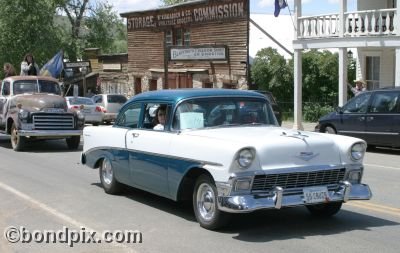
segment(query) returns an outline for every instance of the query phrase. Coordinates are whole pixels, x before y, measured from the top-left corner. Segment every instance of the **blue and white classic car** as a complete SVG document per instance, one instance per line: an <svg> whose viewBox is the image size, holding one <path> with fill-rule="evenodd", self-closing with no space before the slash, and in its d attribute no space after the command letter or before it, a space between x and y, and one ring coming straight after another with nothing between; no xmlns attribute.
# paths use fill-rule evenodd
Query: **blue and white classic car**
<svg viewBox="0 0 400 253"><path fill-rule="evenodd" d="M265 96L252 91L214 89L183 89L154 91L143 93L132 98L122 107L113 126L105 127L85 127L83 135L84 141L81 162L90 167L99 169L101 183L106 193L115 194L120 190L121 184L132 186L176 201L183 200L192 200L196 218L202 227L209 229L216 229L227 223L230 213L243 213L262 209L298 206L306 206L313 216L331 216L339 211L343 202L350 200L368 200L372 195L369 186L361 183L364 168L362 163L366 148L366 144L363 140L350 137L294 130L279 127L273 112ZM160 108L164 109L165 121L162 130L158 127L154 129L154 121Z"/></svg>

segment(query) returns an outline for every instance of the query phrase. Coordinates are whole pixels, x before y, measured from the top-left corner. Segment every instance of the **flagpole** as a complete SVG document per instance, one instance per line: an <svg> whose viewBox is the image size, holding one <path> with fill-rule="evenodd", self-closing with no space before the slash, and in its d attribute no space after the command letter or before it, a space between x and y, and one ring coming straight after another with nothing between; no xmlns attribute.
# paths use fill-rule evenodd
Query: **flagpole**
<svg viewBox="0 0 400 253"><path fill-rule="evenodd" d="M293 53L290 51L284 46L273 37L269 34L262 28L250 18L251 19L249 19L252 24L262 32L274 42L290 55L293 57Z"/></svg>

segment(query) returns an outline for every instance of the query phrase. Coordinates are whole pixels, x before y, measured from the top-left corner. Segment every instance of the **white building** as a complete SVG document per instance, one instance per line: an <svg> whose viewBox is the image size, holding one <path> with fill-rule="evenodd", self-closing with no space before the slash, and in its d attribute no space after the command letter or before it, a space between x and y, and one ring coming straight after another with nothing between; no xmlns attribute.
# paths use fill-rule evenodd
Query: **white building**
<svg viewBox="0 0 400 253"><path fill-rule="evenodd" d="M355 48L357 56L357 77L366 80L369 89L385 87L400 86L400 17L397 12L397 7L400 0L357 0L357 11L347 11L347 0L339 0L340 9L339 13L317 15L313 16L302 16L302 0L294 0L294 7L296 30L293 43L294 53L294 77L295 103L294 128L303 129L301 108L302 100L302 52L307 49L320 49L337 48L339 53L339 106L343 105L347 99L347 70L348 48Z"/></svg>

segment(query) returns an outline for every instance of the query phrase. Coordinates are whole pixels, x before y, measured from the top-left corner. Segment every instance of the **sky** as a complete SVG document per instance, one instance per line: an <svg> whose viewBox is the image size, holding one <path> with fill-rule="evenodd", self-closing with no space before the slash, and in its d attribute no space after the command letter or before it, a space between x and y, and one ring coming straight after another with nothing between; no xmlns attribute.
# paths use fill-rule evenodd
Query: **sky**
<svg viewBox="0 0 400 253"><path fill-rule="evenodd" d="M164 3L160 0L104 0L113 5L116 12L119 13L123 13L136 11L150 9L154 9L162 5ZM303 16L315 15L320 14L324 14L337 13L339 10L339 0L302 0ZM267 14L273 14L274 10L274 0L250 0L250 13ZM354 10L356 5L356 0L347 0L347 7L349 11ZM293 4L294 0L288 0L289 7L292 14L293 14ZM281 15L290 15L288 7L281 11Z"/></svg>

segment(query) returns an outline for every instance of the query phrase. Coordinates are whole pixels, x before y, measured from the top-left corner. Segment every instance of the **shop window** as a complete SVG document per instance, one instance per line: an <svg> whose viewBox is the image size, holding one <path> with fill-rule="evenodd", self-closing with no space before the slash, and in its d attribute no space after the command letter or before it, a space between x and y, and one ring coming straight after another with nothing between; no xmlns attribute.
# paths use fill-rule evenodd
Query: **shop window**
<svg viewBox="0 0 400 253"><path fill-rule="evenodd" d="M166 43L167 46L190 46L190 30L186 29L178 28L180 29L176 29L167 31L165 35Z"/></svg>

